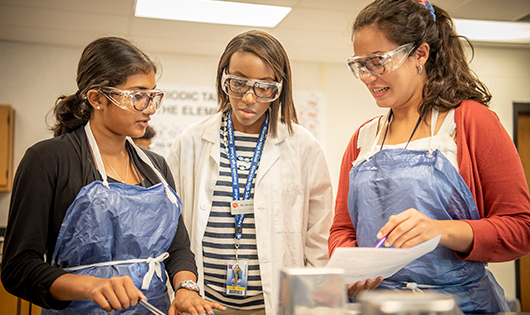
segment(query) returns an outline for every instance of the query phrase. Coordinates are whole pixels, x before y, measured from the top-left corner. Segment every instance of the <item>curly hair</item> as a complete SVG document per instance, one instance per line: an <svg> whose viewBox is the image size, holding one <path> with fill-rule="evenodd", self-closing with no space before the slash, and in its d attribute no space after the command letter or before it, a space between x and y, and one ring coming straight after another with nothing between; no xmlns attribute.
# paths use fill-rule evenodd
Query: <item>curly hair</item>
<svg viewBox="0 0 530 315"><path fill-rule="evenodd" d="M469 40L455 32L453 21L447 12L433 4L435 20L429 10L419 4L414 0L376 0L364 8L357 17L353 26L353 33L365 27L374 25L386 35L387 39L399 45L414 43L416 48L426 42L430 48L430 55L425 65L427 80L423 88L422 96L422 102L418 108L419 114L423 117L434 108L442 112L458 107L463 100L475 100L488 108L491 96L487 88L470 68L467 62L463 46L463 41L470 45L472 55L475 49Z"/></svg>

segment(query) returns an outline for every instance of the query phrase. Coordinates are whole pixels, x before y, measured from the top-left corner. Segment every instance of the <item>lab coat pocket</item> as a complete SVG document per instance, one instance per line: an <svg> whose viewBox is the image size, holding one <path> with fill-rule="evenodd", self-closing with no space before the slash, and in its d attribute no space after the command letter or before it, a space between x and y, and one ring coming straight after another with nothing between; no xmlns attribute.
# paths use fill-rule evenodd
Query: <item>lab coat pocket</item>
<svg viewBox="0 0 530 315"><path fill-rule="evenodd" d="M291 184L280 184L272 186L272 198L274 222L275 231L282 233L301 233L304 220L304 210L303 185Z"/></svg>

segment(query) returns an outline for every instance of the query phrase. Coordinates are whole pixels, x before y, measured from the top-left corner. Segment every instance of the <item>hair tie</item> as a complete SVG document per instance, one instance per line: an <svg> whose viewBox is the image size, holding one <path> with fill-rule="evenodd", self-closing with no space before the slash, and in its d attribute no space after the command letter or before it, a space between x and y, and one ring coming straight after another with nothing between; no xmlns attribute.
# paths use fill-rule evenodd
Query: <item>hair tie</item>
<svg viewBox="0 0 530 315"><path fill-rule="evenodd" d="M428 1L426 0L416 0L418 4L419 4L428 10L429 10L430 15L432 16L435 21L436 21L436 17L433 5Z"/></svg>
<svg viewBox="0 0 530 315"><path fill-rule="evenodd" d="M84 100L87 99L86 95L84 94L80 94L82 93L78 90L75 94L75 97L80 100Z"/></svg>

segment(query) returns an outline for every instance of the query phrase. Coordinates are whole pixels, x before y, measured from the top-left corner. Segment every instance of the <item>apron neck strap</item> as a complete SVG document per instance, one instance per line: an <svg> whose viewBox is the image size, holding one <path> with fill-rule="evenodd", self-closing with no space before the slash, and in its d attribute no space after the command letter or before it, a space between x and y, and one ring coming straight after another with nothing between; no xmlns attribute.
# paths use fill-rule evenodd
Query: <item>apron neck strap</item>
<svg viewBox="0 0 530 315"><path fill-rule="evenodd" d="M433 108L431 112L431 137L429 143L429 152L431 153L434 151L433 144L434 135L435 129L439 114L439 112L437 109Z"/></svg>
<svg viewBox="0 0 530 315"><path fill-rule="evenodd" d="M369 153L365 159L366 160L370 156L374 154L378 151L377 148L377 143L382 134L386 124L390 122L391 118L390 114L390 110L387 115L383 116L382 115L379 119L383 121L383 122L380 127L379 126L374 140L371 146Z"/></svg>
<svg viewBox="0 0 530 315"><path fill-rule="evenodd" d="M136 151L137 154L143 162L147 164L155 173L163 184L166 190L166 194L172 203L176 204L177 200L176 196L170 191L169 186L167 182L158 169L154 166L152 162L149 158L134 142L131 137L126 137L126 141L130 143ZM85 130L88 140L90 146L92 150L95 160L96 164L101 175L103 180L103 185L109 189L108 181L106 173L98 146L90 126L90 121L85 126Z"/></svg>
<svg viewBox="0 0 530 315"><path fill-rule="evenodd" d="M104 166L98 146L90 126L90 122L87 122L87 123L84 128L87 136L88 141L94 157L96 165L101 176L103 181L103 185L108 188L109 188L107 175Z"/></svg>
<svg viewBox="0 0 530 315"><path fill-rule="evenodd" d="M152 162L142 149L133 142L132 138L131 138L127 136L126 139L133 147L140 158L141 160L151 167L154 172L155 172L159 179L163 184L166 190L166 194L172 203L177 204L177 199L174 193L172 193L168 184L166 180L162 175L158 169L154 166Z"/></svg>

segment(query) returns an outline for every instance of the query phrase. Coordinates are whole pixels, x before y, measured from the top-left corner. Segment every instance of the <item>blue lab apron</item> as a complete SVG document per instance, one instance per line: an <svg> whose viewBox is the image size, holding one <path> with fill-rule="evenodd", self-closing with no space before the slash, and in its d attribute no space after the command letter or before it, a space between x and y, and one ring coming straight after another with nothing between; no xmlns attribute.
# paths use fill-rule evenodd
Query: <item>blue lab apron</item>
<svg viewBox="0 0 530 315"><path fill-rule="evenodd" d="M352 167L349 174L349 185L348 204L349 212L356 234L358 247L374 247L378 241L376 234L388 221L389 217L400 213L410 208L414 208L430 218L437 220L476 220L480 219L471 191L455 168L439 150L432 150L385 149L376 153L369 158ZM396 290L409 289L417 290L430 289L454 295L462 311L467 312L504 312L509 311L502 288L498 285L491 273L485 268L486 264L478 261L464 261L457 258L454 251L439 244L435 250L415 260L381 283L379 288ZM435 127L435 122L430 124Z"/></svg>
<svg viewBox="0 0 530 315"><path fill-rule="evenodd" d="M88 123L85 130L103 181L95 181L82 188L68 210L62 223L52 260L52 265L62 268L72 273L107 278L130 275L136 287L140 289L147 298L149 302L164 312L168 311L170 304L166 286L167 275L162 261L169 256L167 252L175 235L182 205L175 192L168 186L166 181L144 152L134 146L142 160L151 166L162 182L148 188L120 183L108 183L100 154ZM91 300L73 301L65 310L42 310L42 314L108 314ZM113 311L109 314L151 314L149 310L138 303L136 306L117 312Z"/></svg>

